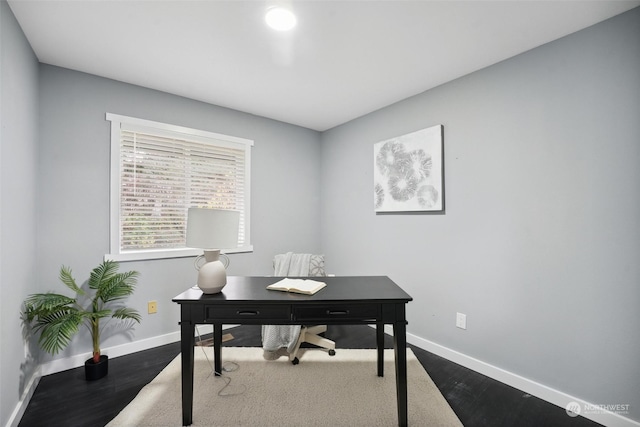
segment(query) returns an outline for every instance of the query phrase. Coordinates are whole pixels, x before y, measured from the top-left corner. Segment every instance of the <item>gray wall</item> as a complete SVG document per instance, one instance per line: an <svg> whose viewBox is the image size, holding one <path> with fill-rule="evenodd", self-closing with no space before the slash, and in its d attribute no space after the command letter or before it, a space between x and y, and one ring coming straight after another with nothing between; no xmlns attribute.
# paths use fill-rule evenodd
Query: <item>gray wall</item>
<svg viewBox="0 0 640 427"><path fill-rule="evenodd" d="M640 151L640 8L626 14L346 124L324 134L195 101L38 63L4 0L0 0L0 113L0 328L0 425L6 424L35 363L24 349L18 316L20 304L28 293L58 288L57 274L61 264L70 264L81 281L108 251L109 127L103 114L111 112L254 139L252 178L252 253L231 255L230 274L270 274L272 254L289 250L326 253L329 270L338 274L387 274L415 297L408 310L410 333L593 403L631 404L630 417L639 421L640 299L640 194L638 190ZM372 169L373 143L436 124L445 125L446 215L377 215L373 214ZM190 258L155 261L123 263L123 268L140 270L139 289L129 303L146 314L146 301L158 300L159 314L145 317L133 336L108 336L105 347L167 334L177 330L177 307L169 301L195 278ZM90 353L85 335L64 356ZM468 314L468 331L455 329L455 311Z"/></svg>
<svg viewBox="0 0 640 427"><path fill-rule="evenodd" d="M21 303L28 293L37 289L36 280L38 265L38 255L36 249L37 137L38 103L38 62L6 2L2 0L0 5L0 229L0 384L2 388L0 395L0 425L5 425L14 410L24 387L24 383L31 377L36 363L25 354L19 313Z"/></svg>
<svg viewBox="0 0 640 427"><path fill-rule="evenodd" d="M415 298L408 306L409 333L595 404L629 404L631 419L640 420L640 190L640 7L635 10L345 124L322 134L322 245L336 274L387 274ZM375 215L373 208L373 143L438 124L444 124L446 208L445 215ZM467 314L467 331L455 327L456 311Z"/></svg>
<svg viewBox="0 0 640 427"><path fill-rule="evenodd" d="M58 286L57 277L61 264L70 265L79 280L86 280L91 268L95 267L109 251L109 167L110 127L104 116L108 112L205 130L255 140L252 153L251 224L253 253L231 254L230 275L271 275L273 254L289 250L309 252L319 251L319 134L314 131L163 93L49 65L40 65L40 155L39 186L40 190L38 223L41 261L38 280L52 288ZM178 307L170 299L192 285L196 276L192 258L121 263L121 270L138 270L141 274L135 295L129 299L129 304L144 314L142 324L136 327L133 339L140 340L178 331ZM66 355L90 351L86 335L81 335L79 344L71 348ZM104 339L103 348L130 341L132 337L116 335ZM149 300L158 300L158 315L146 315Z"/></svg>

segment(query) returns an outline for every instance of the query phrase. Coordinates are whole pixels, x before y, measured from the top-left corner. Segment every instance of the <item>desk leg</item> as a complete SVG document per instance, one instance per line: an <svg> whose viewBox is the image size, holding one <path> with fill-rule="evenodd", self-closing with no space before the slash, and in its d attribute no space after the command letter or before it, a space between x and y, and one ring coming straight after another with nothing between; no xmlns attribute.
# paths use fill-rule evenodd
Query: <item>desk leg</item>
<svg viewBox="0 0 640 427"><path fill-rule="evenodd" d="M406 344L406 321L394 323L394 346L396 377L397 404L398 412L398 425L401 427L406 427L408 424L407 377Z"/></svg>
<svg viewBox="0 0 640 427"><path fill-rule="evenodd" d="M214 337L214 370L216 376L221 376L222 370L221 350L222 336L222 324L215 323L214 326L213 339Z"/></svg>
<svg viewBox="0 0 640 427"><path fill-rule="evenodd" d="M377 352L377 362L378 376L383 378L384 374L384 324L379 321L376 325Z"/></svg>
<svg viewBox="0 0 640 427"><path fill-rule="evenodd" d="M182 304L181 337L182 387L182 402L183 426L187 426L192 424L193 408L193 393L194 371L194 352L195 338L194 340L195 329L194 324L190 322L189 310L188 306Z"/></svg>

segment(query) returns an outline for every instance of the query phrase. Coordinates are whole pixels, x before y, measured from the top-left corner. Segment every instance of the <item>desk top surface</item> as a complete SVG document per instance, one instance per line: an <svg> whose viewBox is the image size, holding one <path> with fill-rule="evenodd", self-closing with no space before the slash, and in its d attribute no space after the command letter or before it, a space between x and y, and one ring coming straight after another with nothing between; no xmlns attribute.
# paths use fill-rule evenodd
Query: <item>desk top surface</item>
<svg viewBox="0 0 640 427"><path fill-rule="evenodd" d="M413 299L395 283L386 276L347 276L325 277L309 277L309 279L325 282L327 286L313 295L307 295L266 289L267 286L281 280L282 277L261 277L228 276L227 284L219 294L203 294L201 290L196 288L191 288L175 297L173 301L181 304L196 303L218 304L226 302L252 302L281 304L286 302L308 304L320 303L355 302L402 302L407 303Z"/></svg>

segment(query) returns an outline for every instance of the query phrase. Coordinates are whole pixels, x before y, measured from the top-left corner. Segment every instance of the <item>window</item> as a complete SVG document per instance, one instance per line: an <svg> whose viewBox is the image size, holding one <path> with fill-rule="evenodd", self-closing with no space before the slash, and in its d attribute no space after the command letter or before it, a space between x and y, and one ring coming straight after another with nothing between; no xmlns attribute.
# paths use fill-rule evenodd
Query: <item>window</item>
<svg viewBox="0 0 640 427"><path fill-rule="evenodd" d="M111 122L111 252L106 258L120 261L191 256L200 254L202 250L185 247L187 211L189 207L205 207L240 211L239 248L231 252L244 252L253 250L250 243L250 157L253 141L244 139L107 113L106 119Z"/></svg>

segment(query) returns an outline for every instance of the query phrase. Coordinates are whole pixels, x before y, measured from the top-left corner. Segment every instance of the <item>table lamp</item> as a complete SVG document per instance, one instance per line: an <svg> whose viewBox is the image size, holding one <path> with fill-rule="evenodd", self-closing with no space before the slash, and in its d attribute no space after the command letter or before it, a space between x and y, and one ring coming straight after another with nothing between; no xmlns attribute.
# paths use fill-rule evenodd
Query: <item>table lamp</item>
<svg viewBox="0 0 640 427"><path fill-rule="evenodd" d="M219 293L226 284L226 267L220 260L220 250L236 248L238 243L238 235L240 211L222 210L203 208L188 208L186 247L204 249L204 254L197 257L195 263L198 274L197 286L206 294ZM200 260L204 257L205 261L204 265L199 265Z"/></svg>

